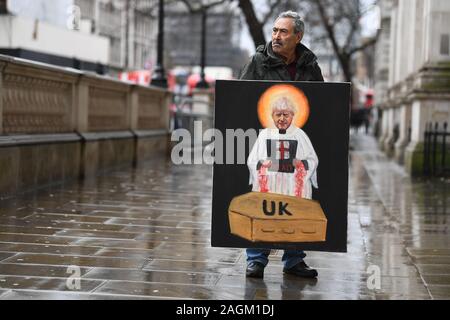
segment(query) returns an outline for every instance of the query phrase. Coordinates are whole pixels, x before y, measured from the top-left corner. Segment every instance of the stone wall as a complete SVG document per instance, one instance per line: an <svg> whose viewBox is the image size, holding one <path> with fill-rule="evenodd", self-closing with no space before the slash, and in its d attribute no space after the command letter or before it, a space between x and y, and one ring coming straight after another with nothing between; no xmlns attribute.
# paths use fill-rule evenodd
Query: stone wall
<svg viewBox="0 0 450 320"><path fill-rule="evenodd" d="M168 155L169 141L169 104L172 97L168 91L153 87L143 87L88 73L46 65L0 55L0 197L12 196L17 192L69 179L87 178L114 167L126 165L130 166L154 157L163 157Z"/></svg>
<svg viewBox="0 0 450 320"><path fill-rule="evenodd" d="M423 149L424 135L426 123L450 123L450 48L448 42L443 40L449 37L450 5L449 1L435 0L383 0L384 3L392 2L390 24L389 65L388 89L380 94L377 104L382 111L381 128L379 138L380 147L390 156L394 157L399 163L404 164L407 171L412 175L421 175L423 171Z"/></svg>

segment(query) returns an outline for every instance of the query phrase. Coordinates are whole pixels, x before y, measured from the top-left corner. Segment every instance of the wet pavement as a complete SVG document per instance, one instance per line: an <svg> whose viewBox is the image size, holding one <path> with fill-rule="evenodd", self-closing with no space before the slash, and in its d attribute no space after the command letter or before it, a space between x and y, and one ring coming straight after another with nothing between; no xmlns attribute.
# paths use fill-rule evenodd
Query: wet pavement
<svg viewBox="0 0 450 320"><path fill-rule="evenodd" d="M208 166L189 166L177 167L159 160L147 163L144 167L133 170L119 170L90 181L50 187L12 199L0 201L0 299L450 299L450 212L447 208L450 198L449 182L437 180L431 181L412 179L405 174L403 168L386 158L377 148L374 138L360 134L352 137L351 170L349 189L348 254L308 252L306 262L319 270L318 280L300 279L282 274L281 253L274 251L264 279L245 279L245 255L242 249L210 248L210 224L212 169ZM380 288L373 288L373 270L380 271ZM76 277L81 277L79 284L75 281Z"/></svg>

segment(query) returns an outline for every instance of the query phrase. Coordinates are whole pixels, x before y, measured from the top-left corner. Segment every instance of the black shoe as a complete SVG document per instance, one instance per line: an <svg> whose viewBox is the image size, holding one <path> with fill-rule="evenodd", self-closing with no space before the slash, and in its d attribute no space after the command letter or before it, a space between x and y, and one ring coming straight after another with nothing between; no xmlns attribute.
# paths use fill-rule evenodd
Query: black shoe
<svg viewBox="0 0 450 320"><path fill-rule="evenodd" d="M283 272L287 274L294 275L299 277L310 278L315 278L319 275L318 274L317 270L311 268L303 261L294 266L294 267L288 269L286 268L283 269Z"/></svg>
<svg viewBox="0 0 450 320"><path fill-rule="evenodd" d="M258 262L250 262L247 266L246 272L246 276L248 277L255 278L263 278L264 274L264 269L266 267L262 264Z"/></svg>

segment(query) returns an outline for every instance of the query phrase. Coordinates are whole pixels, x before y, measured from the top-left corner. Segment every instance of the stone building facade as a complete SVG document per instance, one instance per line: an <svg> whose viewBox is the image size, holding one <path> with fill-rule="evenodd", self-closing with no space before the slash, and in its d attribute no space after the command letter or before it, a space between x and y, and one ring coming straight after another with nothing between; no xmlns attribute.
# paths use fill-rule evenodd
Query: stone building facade
<svg viewBox="0 0 450 320"><path fill-rule="evenodd" d="M206 65L210 67L228 67L232 69L235 76L237 76L243 66L248 60L249 55L248 52L240 48L241 35L243 26L238 11L227 3L222 5L210 8L207 13L206 28ZM179 2L167 7L165 23L165 45L168 62L172 67L176 66L191 67L200 66L201 46L202 16L200 12L196 13L189 13L186 7Z"/></svg>
<svg viewBox="0 0 450 320"><path fill-rule="evenodd" d="M136 70L147 69L153 66L156 61L157 25L157 0L75 0L74 4L80 8L81 16L81 23L84 30L101 36L106 37L110 40L110 73L113 73L125 70Z"/></svg>
<svg viewBox="0 0 450 320"><path fill-rule="evenodd" d="M155 64L156 58L157 16L157 0L5 0L0 3L0 29L5 30L0 36L0 53L61 66L92 71L103 74L107 73L113 76L122 71L133 70L149 69Z"/></svg>
<svg viewBox="0 0 450 320"><path fill-rule="evenodd" d="M418 175L422 173L424 157L423 149L426 124L430 122L450 123L450 2L446 0L382 0L382 32L376 51L376 72L377 84L376 103L382 112L381 126L379 138L380 147L388 154L404 165L409 173L413 175Z"/></svg>

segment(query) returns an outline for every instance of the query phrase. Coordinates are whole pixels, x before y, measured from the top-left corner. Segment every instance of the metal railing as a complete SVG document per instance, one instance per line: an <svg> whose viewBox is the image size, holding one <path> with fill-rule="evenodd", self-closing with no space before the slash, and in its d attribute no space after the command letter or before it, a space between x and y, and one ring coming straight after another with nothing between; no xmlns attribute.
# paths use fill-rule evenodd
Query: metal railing
<svg viewBox="0 0 450 320"><path fill-rule="evenodd" d="M213 107L206 105L208 111L207 113L201 112L195 112L193 109L194 104L207 104L203 101L195 101L192 97L183 95L177 95L175 98L175 111L172 116L171 128L174 130L179 129L185 129L189 131L191 135L191 147L203 147L205 143L202 139L204 131L213 128ZM201 129L198 125L201 120ZM197 127L195 124L197 121Z"/></svg>
<svg viewBox="0 0 450 320"><path fill-rule="evenodd" d="M424 135L424 175L429 176L450 176L450 142L448 137L450 137L450 132L447 132L448 123L441 125L438 123L427 123Z"/></svg>

